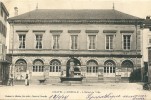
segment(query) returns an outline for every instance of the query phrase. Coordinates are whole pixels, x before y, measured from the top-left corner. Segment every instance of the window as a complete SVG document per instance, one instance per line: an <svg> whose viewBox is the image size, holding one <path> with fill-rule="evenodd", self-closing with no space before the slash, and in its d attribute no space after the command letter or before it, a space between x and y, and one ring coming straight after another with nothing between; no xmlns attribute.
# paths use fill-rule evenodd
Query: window
<svg viewBox="0 0 151 100"><path fill-rule="evenodd" d="M57 60L52 60L50 63L50 72L60 72L61 70L61 63Z"/></svg>
<svg viewBox="0 0 151 100"><path fill-rule="evenodd" d="M3 18L3 10L1 8L1 15Z"/></svg>
<svg viewBox="0 0 151 100"><path fill-rule="evenodd" d="M87 73L97 73L98 71L98 65L96 61L92 60L90 60L89 62L88 60L87 67Z"/></svg>
<svg viewBox="0 0 151 100"><path fill-rule="evenodd" d="M59 35L53 35L53 49L59 49Z"/></svg>
<svg viewBox="0 0 151 100"><path fill-rule="evenodd" d="M129 50L131 45L131 41L130 38L131 40L131 35L123 35L123 49L128 50Z"/></svg>
<svg viewBox="0 0 151 100"><path fill-rule="evenodd" d="M19 47L20 49L25 48L25 39L26 35L19 35Z"/></svg>
<svg viewBox="0 0 151 100"><path fill-rule="evenodd" d="M106 35L106 49L109 50L113 49L113 35Z"/></svg>
<svg viewBox="0 0 151 100"><path fill-rule="evenodd" d="M5 14L4 20L6 21L7 19L7 15Z"/></svg>
<svg viewBox="0 0 151 100"><path fill-rule="evenodd" d="M41 49L42 47L42 35L36 35L36 49Z"/></svg>
<svg viewBox="0 0 151 100"><path fill-rule="evenodd" d="M77 44L78 36L79 35L71 35L71 49L75 50L76 48L77 50L77 45L79 44Z"/></svg>
<svg viewBox="0 0 151 100"><path fill-rule="evenodd" d="M40 60L35 60L33 64L33 72L44 72L44 66L42 61Z"/></svg>
<svg viewBox="0 0 151 100"><path fill-rule="evenodd" d="M107 61L105 62L104 73L115 73L115 63L112 61Z"/></svg>
<svg viewBox="0 0 151 100"><path fill-rule="evenodd" d="M151 38L149 38L149 44L151 44Z"/></svg>
<svg viewBox="0 0 151 100"><path fill-rule="evenodd" d="M0 44L0 55L3 54L3 46L4 45Z"/></svg>
<svg viewBox="0 0 151 100"><path fill-rule="evenodd" d="M148 44L151 45L151 36L148 36Z"/></svg>
<svg viewBox="0 0 151 100"><path fill-rule="evenodd" d="M89 47L88 47L90 50L93 49L91 50L95 49L96 46L95 41L96 41L95 38L96 40L96 35L88 35L89 39Z"/></svg>

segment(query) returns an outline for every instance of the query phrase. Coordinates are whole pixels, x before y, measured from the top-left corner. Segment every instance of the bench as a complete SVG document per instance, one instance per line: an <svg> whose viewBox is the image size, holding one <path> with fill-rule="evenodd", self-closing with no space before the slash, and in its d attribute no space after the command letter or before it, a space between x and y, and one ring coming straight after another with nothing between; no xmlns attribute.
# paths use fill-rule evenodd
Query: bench
<svg viewBox="0 0 151 100"><path fill-rule="evenodd" d="M46 79L40 79L39 81L40 85L41 83L45 83Z"/></svg>
<svg viewBox="0 0 151 100"><path fill-rule="evenodd" d="M61 83L64 81L81 81L82 83L83 77L60 77Z"/></svg>

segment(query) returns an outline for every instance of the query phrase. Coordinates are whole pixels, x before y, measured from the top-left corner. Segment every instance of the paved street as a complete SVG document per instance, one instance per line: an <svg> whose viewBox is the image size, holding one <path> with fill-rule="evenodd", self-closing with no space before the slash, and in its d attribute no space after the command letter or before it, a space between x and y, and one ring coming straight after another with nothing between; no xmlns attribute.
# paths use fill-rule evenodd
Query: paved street
<svg viewBox="0 0 151 100"><path fill-rule="evenodd" d="M28 100L34 99L45 100L87 100L151 100L151 91L148 91L142 90L142 84L140 83L93 83L75 84L69 84L53 83L55 84L39 85L34 85L26 86L22 85L8 86L0 86L0 100L5 100L3 99L10 100L8 99L21 100L25 99Z"/></svg>

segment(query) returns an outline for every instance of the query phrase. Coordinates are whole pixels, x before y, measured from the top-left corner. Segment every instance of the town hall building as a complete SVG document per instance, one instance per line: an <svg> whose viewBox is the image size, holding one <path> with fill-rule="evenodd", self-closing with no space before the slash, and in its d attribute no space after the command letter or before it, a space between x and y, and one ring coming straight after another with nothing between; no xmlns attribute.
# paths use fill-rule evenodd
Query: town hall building
<svg viewBox="0 0 151 100"><path fill-rule="evenodd" d="M12 68L15 80L24 80L27 73L30 77L31 82L37 81L43 77L48 79L46 80L51 80L50 83L54 80L60 81L60 77L77 77L81 76L85 78L89 82L96 82L113 81L117 80L121 82L126 81L126 82L135 81L135 77L139 77L139 73L135 72L141 68L141 41L140 34L141 36L140 26L143 20L142 19L119 11L114 9L84 9L86 10L78 9L38 9L19 15L18 15L8 19L10 25L9 50L9 54L12 55ZM73 66L73 69L70 67Z"/></svg>

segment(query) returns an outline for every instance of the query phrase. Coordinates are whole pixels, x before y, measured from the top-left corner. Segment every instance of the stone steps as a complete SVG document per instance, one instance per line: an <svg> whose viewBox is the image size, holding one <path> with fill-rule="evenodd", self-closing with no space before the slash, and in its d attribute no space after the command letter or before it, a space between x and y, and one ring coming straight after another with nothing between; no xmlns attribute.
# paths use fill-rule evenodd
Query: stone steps
<svg viewBox="0 0 151 100"><path fill-rule="evenodd" d="M44 83L40 83L39 80L44 78L36 77L32 77L31 82L31 84L47 84L56 83L60 82L60 78L58 77L51 77L47 78L45 82Z"/></svg>
<svg viewBox="0 0 151 100"><path fill-rule="evenodd" d="M116 81L115 77L106 77L102 79L98 79L97 77L88 77L82 81L84 82L95 83L108 82L116 82Z"/></svg>
<svg viewBox="0 0 151 100"><path fill-rule="evenodd" d="M14 85L25 85L25 80L14 80Z"/></svg>
<svg viewBox="0 0 151 100"><path fill-rule="evenodd" d="M83 78L82 82L80 81L70 81L72 82L66 81L61 83L60 78L61 77L53 77L53 76L48 78L44 83L40 83L39 80L39 79L43 79L37 76L34 77L31 77L31 78L29 82L29 84L33 85L48 84L58 84L56 83L63 84L74 84L89 83L110 83L121 82L123 81L116 80L115 77L105 77L102 79L98 79L98 77L89 77ZM23 80L19 80L21 81L14 81L14 84L17 85L24 85L25 83L25 81Z"/></svg>

